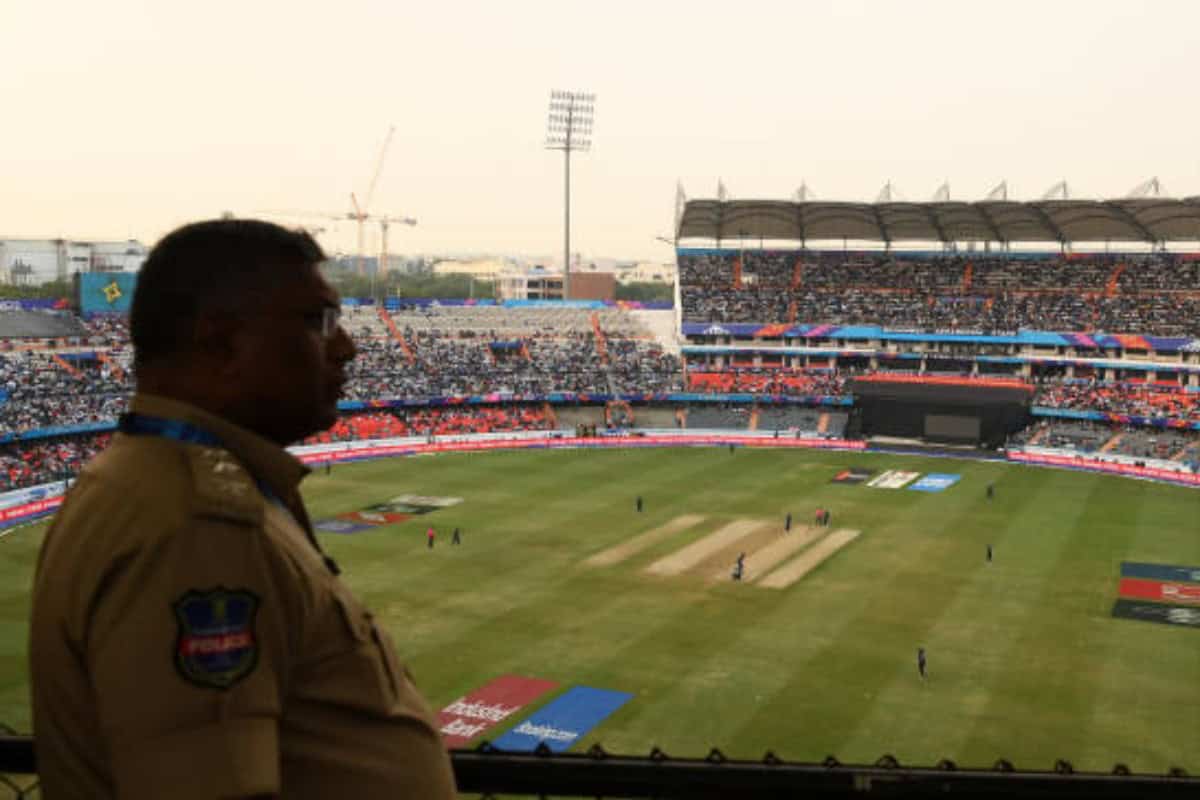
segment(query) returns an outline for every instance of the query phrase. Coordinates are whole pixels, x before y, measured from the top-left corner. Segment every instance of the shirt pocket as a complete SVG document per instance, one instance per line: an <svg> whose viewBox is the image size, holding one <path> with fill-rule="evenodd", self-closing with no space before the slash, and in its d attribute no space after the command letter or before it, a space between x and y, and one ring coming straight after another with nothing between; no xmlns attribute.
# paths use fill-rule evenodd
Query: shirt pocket
<svg viewBox="0 0 1200 800"><path fill-rule="evenodd" d="M356 645L356 651L370 661L384 695L389 702L395 700L399 693L399 677L396 671L395 656L391 651L390 644L376 622L373 615L346 590L339 586L334 592L334 600L349 632Z"/></svg>
<svg viewBox="0 0 1200 800"><path fill-rule="evenodd" d="M346 589L335 582L329 588L323 602L318 605L318 622L307 645L308 656L293 687L295 692L319 703L346 708L371 715L388 716L394 710L399 694L398 679L386 652L385 641L372 616Z"/></svg>

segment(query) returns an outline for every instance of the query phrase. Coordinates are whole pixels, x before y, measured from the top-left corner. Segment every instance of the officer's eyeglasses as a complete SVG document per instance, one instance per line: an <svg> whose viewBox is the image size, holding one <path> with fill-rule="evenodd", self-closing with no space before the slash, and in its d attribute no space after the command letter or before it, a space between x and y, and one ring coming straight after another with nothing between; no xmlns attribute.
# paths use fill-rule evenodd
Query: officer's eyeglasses
<svg viewBox="0 0 1200 800"><path fill-rule="evenodd" d="M308 327L315 331L319 331L322 337L327 340L333 338L339 329L342 315L340 307L328 306L318 311L302 312L301 315Z"/></svg>

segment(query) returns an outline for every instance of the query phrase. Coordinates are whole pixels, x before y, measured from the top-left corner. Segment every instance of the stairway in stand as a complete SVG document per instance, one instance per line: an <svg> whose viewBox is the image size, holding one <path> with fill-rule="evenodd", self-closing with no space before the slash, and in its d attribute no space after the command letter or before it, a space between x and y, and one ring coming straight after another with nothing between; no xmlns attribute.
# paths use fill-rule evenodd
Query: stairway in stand
<svg viewBox="0 0 1200 800"><path fill-rule="evenodd" d="M378 310L378 315L389 331L392 337L399 345L410 365L415 364L416 360L415 354L407 341L393 319L381 306Z"/></svg>
<svg viewBox="0 0 1200 800"><path fill-rule="evenodd" d="M1127 267L1126 263L1122 263L1117 265L1109 277L1106 284L1105 295L1110 298L1118 295L1120 277Z"/></svg>
<svg viewBox="0 0 1200 800"><path fill-rule="evenodd" d="M125 373L120 364L103 352L97 351L96 355L98 360L108 367L117 380L124 381L125 377Z"/></svg>
<svg viewBox="0 0 1200 800"><path fill-rule="evenodd" d="M53 362L71 375L76 378L82 379L83 377L81 372L57 354L53 354L52 357Z"/></svg>
<svg viewBox="0 0 1200 800"><path fill-rule="evenodd" d="M601 363L607 367L609 363L607 348L607 342L599 321L599 316L597 312L593 312L591 316L591 320L597 351L599 355Z"/></svg>

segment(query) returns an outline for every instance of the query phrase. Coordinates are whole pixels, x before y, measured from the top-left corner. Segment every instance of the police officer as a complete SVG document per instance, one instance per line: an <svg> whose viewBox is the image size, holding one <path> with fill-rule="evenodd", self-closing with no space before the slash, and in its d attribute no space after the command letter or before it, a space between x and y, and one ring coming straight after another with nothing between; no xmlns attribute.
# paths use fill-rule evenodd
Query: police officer
<svg viewBox="0 0 1200 800"><path fill-rule="evenodd" d="M325 254L309 236L256 220L220 220L185 226L158 242L141 271L130 320L138 390L109 448L84 469L43 541L33 589L30 658L35 748L44 796L103 798L454 798L453 774L434 719L385 632L338 576L338 567L319 548L297 486L308 470L283 447L332 424L354 345L339 324L339 298L317 269Z"/></svg>

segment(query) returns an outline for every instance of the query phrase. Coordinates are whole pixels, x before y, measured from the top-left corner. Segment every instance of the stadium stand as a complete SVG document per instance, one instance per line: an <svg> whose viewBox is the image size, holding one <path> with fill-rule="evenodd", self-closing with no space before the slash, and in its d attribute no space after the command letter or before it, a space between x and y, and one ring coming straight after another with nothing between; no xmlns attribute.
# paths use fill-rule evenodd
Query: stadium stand
<svg viewBox="0 0 1200 800"><path fill-rule="evenodd" d="M756 429L760 431L794 431L839 439L843 436L849 415L844 412L834 412L798 406L780 405L778 406L759 406L756 411Z"/></svg>
<svg viewBox="0 0 1200 800"><path fill-rule="evenodd" d="M1093 380L1045 379L1038 382L1033 405L1057 409L1084 410L1163 420L1176 420L1188 422L1200 422L1200 394L1183 390L1178 384L1162 384L1119 382L1098 382Z"/></svg>
<svg viewBox="0 0 1200 800"><path fill-rule="evenodd" d="M1169 255L1011 258L991 257L917 258L886 254L801 254L796 251L762 251L739 254L732 252L679 255L683 320L693 322L868 324L927 329L1090 331L1178 336L1200 336L1200 269L1196 262Z"/></svg>
<svg viewBox="0 0 1200 800"><path fill-rule="evenodd" d="M403 437L472 433L489 433L547 429L550 420L543 407L530 405L395 409L377 412L352 414L339 419L331 429L308 439L305 443L310 444Z"/></svg>
<svg viewBox="0 0 1200 800"><path fill-rule="evenodd" d="M106 447L110 438L108 434L101 434L96 436L72 437L0 445L0 492L62 480L74 475L87 461Z"/></svg>
<svg viewBox="0 0 1200 800"><path fill-rule="evenodd" d="M691 391L718 393L744 393L815 397L824 396L841 396L845 394L845 379L843 375L828 370L808 371L797 369L738 367L719 369L697 365L688 370L688 386Z"/></svg>
<svg viewBox="0 0 1200 800"><path fill-rule="evenodd" d="M685 426L689 429L717 429L746 430L750 424L751 410L748 406L727 404L705 404L701 405L693 405L688 409Z"/></svg>
<svg viewBox="0 0 1200 800"><path fill-rule="evenodd" d="M0 314L0 340L59 339L75 339L85 337L86 331L78 319L64 312L47 311L10 310Z"/></svg>
<svg viewBox="0 0 1200 800"><path fill-rule="evenodd" d="M1010 439L1009 446L1034 446L1072 451L1082 454L1098 453L1114 437L1114 429L1111 425L1093 422L1068 420L1041 420Z"/></svg>
<svg viewBox="0 0 1200 800"><path fill-rule="evenodd" d="M428 399L469 395L494 398L482 405L352 411L315 442L571 427L604 421L602 407L564 406L557 417L540 404L520 403L520 396L572 392L587 395L678 393L777 395L812 403L849 399L848 378L873 371L863 358L842 354L846 367L791 367L779 356L716 359L691 357L687 366L633 314L619 308L596 309L415 304L385 313L370 307L347 307L342 321L359 348L346 394L349 401L424 405ZM1064 320L1117 318L1174 330L1191 330L1200 318L1179 303L1199 303L1200 263L1155 254L1127 264L1116 259L1013 261L962 257L920 260L875 254L821 255L800 262L794 253L755 251L742 255L680 255L681 275L693 298L712 297L746 317L785 304L799 317L878 322L880 317L950 327L982 316L1004 328L1053 327ZM61 313L0 311L0 329L22 334L0 340L0 437L34 433L40 438L4 444L4 487L28 486L72 470L104 441L84 431L64 438L64 427L111 424L124 409L133 384L128 329L123 317L98 316L84 321ZM1186 462L1200 460L1199 432L1179 430L1138 432L1113 440L1128 420L1176 429L1200 422L1200 394L1186 389L1172 373L1157 382L1064 377L1062 367L1048 367L1031 380L1037 390L1032 404L1053 411L1105 414L1110 422L1042 421L1011 442ZM779 405L738 406L691 402L685 425L690 428L813 432L826 436L843 436L849 418L835 406ZM928 357L924 372L914 362L880 356L878 371L926 381L941 374L984 379L998 374L1018 377L1017 366L973 363L978 348L966 345ZM635 427L677 427L676 405L635 408ZM31 313L40 325L47 319L73 335L46 343L26 323Z"/></svg>

